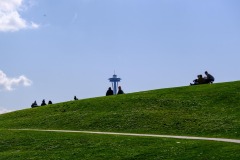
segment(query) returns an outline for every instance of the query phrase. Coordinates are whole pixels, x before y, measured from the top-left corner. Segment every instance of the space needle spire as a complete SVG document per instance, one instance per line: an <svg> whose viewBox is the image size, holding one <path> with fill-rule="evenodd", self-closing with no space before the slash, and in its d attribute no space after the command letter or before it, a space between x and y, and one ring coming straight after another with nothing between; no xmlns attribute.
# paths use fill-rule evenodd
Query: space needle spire
<svg viewBox="0 0 240 160"><path fill-rule="evenodd" d="M121 80L121 78L118 78L116 74L115 75L115 71L114 69L114 73L113 77L108 79L112 84L113 92L115 96L117 94L118 82L122 81Z"/></svg>

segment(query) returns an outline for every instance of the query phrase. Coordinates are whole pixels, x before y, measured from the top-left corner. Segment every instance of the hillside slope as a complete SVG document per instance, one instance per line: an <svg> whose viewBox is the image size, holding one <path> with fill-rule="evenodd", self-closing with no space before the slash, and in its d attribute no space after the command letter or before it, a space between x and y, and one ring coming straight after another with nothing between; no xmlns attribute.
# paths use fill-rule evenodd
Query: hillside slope
<svg viewBox="0 0 240 160"><path fill-rule="evenodd" d="M0 128L4 129L13 128L57 129L76 130L107 131L121 132L144 133L160 134L179 135L202 136L215 137L236 138L240 138L240 81L235 82L221 83L208 85L190 86L183 87L162 89L121 95L114 96L93 98L56 104L49 106L28 109L11 113L0 115Z"/></svg>

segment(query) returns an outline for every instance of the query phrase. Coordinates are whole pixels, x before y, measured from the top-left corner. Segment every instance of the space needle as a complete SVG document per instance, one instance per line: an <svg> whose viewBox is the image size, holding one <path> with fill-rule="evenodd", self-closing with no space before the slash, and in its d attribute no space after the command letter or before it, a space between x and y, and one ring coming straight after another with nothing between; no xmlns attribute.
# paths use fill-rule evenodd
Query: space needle
<svg viewBox="0 0 240 160"><path fill-rule="evenodd" d="M113 77L108 79L112 84L113 92L115 96L117 94L118 82L122 81L121 80L121 78L118 78L116 74L115 75L115 71Z"/></svg>

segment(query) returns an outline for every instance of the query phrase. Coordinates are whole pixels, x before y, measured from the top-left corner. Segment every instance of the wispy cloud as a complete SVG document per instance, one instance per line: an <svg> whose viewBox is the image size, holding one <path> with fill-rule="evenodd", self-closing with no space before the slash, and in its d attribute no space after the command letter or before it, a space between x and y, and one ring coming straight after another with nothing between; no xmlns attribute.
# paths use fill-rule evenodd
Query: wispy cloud
<svg viewBox="0 0 240 160"><path fill-rule="evenodd" d="M26 77L22 75L16 78L9 78L4 72L0 70L0 87L7 91L11 91L14 90L14 87L17 86L21 85L26 86L31 86L32 82L31 80Z"/></svg>
<svg viewBox="0 0 240 160"><path fill-rule="evenodd" d="M18 31L22 29L30 29L39 28L39 25L33 22L28 22L24 19L21 16L19 12L19 11L23 5L23 0L0 0L0 32L9 32Z"/></svg>
<svg viewBox="0 0 240 160"><path fill-rule="evenodd" d="M0 108L0 114L9 113L7 112L12 112L12 110L9 110L4 108Z"/></svg>

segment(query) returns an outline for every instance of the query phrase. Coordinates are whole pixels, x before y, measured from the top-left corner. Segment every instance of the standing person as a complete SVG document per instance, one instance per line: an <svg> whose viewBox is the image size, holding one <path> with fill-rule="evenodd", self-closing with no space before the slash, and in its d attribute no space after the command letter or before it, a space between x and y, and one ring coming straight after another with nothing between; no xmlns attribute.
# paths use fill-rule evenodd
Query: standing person
<svg viewBox="0 0 240 160"><path fill-rule="evenodd" d="M205 82L208 83L213 83L215 79L214 78L213 76L206 71L205 72L206 77Z"/></svg>
<svg viewBox="0 0 240 160"><path fill-rule="evenodd" d="M111 87L109 87L106 93L106 97L107 96L113 95L113 89L112 91Z"/></svg>
<svg viewBox="0 0 240 160"><path fill-rule="evenodd" d="M118 93L116 94L124 94L123 89L122 91L121 86L119 86L118 89Z"/></svg>

